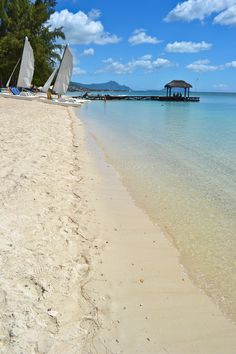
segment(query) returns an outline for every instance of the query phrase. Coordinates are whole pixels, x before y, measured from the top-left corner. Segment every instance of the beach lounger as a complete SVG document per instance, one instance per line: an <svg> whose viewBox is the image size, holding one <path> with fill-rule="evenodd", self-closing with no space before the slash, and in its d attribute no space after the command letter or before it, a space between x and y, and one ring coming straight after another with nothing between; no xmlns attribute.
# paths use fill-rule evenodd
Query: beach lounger
<svg viewBox="0 0 236 354"><path fill-rule="evenodd" d="M1 96L7 98L11 98L27 100L34 100L38 98L37 96L33 94L29 91L24 91L20 92L20 90L18 88L14 87L10 87L10 94L9 92L1 93Z"/></svg>
<svg viewBox="0 0 236 354"><path fill-rule="evenodd" d="M18 88L14 87L10 87L10 91L11 91L13 95L20 95L20 92Z"/></svg>

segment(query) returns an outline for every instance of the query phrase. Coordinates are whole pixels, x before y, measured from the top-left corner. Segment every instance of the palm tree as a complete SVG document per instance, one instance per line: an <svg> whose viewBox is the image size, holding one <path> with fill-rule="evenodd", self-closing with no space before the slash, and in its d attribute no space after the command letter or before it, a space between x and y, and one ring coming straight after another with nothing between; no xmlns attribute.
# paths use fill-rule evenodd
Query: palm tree
<svg viewBox="0 0 236 354"><path fill-rule="evenodd" d="M52 0L37 0L33 2L29 0L1 0L0 13L0 81L5 84L16 62L21 55L23 48L25 35L28 37L34 50L35 62L35 71L33 81L35 85L40 85L45 81L52 71L56 61L60 58L60 53L61 45L57 43L57 39L66 39L61 27L53 30L50 29L47 23L51 15L55 10L56 1Z"/></svg>

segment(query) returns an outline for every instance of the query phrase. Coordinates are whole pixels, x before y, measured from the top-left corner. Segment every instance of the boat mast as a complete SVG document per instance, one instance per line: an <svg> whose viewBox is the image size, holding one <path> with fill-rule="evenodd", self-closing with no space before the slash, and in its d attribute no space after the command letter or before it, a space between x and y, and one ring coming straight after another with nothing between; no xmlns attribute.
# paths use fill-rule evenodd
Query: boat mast
<svg viewBox="0 0 236 354"><path fill-rule="evenodd" d="M20 57L17 62L8 80L6 84L7 89L8 88L10 84L12 77L16 69L20 62L21 58L22 57Z"/></svg>

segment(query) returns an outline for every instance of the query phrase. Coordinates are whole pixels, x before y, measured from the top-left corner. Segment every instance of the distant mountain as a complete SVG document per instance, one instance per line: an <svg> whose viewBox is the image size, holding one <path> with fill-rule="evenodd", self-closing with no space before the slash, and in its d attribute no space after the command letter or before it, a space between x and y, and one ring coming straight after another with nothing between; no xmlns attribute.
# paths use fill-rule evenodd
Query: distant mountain
<svg viewBox="0 0 236 354"><path fill-rule="evenodd" d="M68 90L71 91L132 91L130 87L123 85L121 85L114 81L108 81L110 82L103 83L85 84L73 82L70 82L70 84Z"/></svg>

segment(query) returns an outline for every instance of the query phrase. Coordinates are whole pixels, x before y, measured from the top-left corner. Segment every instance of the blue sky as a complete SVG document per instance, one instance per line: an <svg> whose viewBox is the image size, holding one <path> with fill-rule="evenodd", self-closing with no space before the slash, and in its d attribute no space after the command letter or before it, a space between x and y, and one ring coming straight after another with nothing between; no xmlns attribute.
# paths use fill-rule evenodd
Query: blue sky
<svg viewBox="0 0 236 354"><path fill-rule="evenodd" d="M124 0L114 1L110 0L59 0L56 9L50 20L51 27L63 26L67 42L69 43L74 55L74 64L73 81L88 83L114 80L127 85L134 89L161 89L165 84L173 79L182 79L191 83L196 90L209 91L236 91L236 0L187 0L183 1L169 0L148 0L144 1Z"/></svg>

